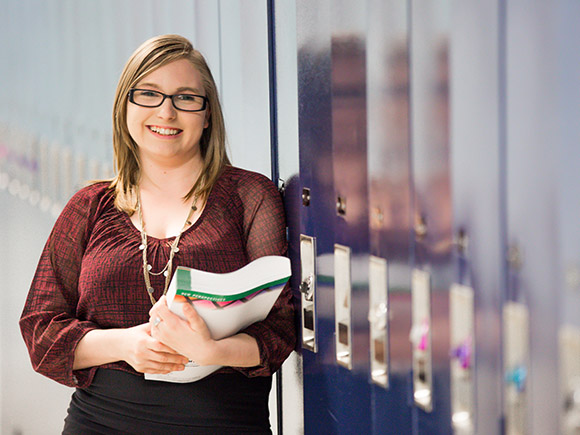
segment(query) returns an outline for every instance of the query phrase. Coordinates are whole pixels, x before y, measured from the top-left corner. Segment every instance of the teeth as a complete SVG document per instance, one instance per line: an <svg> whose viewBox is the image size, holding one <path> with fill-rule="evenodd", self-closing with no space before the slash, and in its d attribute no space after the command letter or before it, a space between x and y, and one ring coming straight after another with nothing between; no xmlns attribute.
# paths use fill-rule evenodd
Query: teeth
<svg viewBox="0 0 580 435"><path fill-rule="evenodd" d="M153 126L149 126L150 130L159 134L169 136L178 134L181 130L175 129L161 128Z"/></svg>

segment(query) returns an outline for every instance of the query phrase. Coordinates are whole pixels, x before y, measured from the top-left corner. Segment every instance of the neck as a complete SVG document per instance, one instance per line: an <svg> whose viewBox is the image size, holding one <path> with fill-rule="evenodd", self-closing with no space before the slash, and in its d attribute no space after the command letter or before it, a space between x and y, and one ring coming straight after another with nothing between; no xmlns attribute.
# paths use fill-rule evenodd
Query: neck
<svg viewBox="0 0 580 435"><path fill-rule="evenodd" d="M196 155L186 161L161 163L149 161L142 161L141 176L139 184L142 191L146 191L158 194L166 194L172 196L178 193L181 198L189 192L201 174L203 163L201 156Z"/></svg>

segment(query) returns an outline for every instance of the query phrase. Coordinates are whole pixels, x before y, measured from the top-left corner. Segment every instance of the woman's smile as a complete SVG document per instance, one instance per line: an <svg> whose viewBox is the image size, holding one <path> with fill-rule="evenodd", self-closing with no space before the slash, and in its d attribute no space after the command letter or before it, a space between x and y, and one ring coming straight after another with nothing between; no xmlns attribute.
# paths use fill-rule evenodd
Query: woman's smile
<svg viewBox="0 0 580 435"><path fill-rule="evenodd" d="M183 130L175 128L169 127L165 127L154 125L148 125L147 127L151 132L151 133L157 137L164 138L174 138L179 136L183 131Z"/></svg>

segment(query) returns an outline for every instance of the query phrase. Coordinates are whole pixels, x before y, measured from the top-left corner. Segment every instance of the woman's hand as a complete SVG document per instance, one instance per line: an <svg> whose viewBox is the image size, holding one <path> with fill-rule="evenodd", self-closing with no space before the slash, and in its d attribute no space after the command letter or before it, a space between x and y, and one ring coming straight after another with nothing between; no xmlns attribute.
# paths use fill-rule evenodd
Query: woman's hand
<svg viewBox="0 0 580 435"><path fill-rule="evenodd" d="M150 324L142 324L125 330L125 343L126 354L124 360L129 364L137 371L142 373L157 374L166 374L173 371L183 371L188 359L163 343L151 336L151 328Z"/></svg>
<svg viewBox="0 0 580 435"><path fill-rule="evenodd" d="M217 353L216 341L212 339L211 335L204 321L192 306L187 304L183 304L183 312L186 320L181 319L179 316L170 311L167 306L165 296L163 296L153 307L150 311L151 336L181 354L186 356L199 365L208 365L219 364Z"/></svg>
<svg viewBox="0 0 580 435"><path fill-rule="evenodd" d="M183 304L183 311L186 321L170 311L166 303L166 299L163 295L150 311L151 336L200 365L216 365L236 367L252 367L260 364L260 354L257 342L253 337L244 333L239 333L232 336L218 340L213 340L205 322L198 314L194 307L188 304Z"/></svg>
<svg viewBox="0 0 580 435"><path fill-rule="evenodd" d="M97 329L89 331L79 342L75 350L73 366L73 370L77 370L111 363L119 361L125 361L137 371L142 373L157 374L164 374L174 371L183 370L188 359L171 348L152 337L150 324L146 323L131 328Z"/></svg>

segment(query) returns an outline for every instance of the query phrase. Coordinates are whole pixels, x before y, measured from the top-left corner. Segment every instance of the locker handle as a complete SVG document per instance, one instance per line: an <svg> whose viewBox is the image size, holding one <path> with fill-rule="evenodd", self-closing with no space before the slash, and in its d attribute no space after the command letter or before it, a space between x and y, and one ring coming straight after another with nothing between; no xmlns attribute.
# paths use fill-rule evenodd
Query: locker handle
<svg viewBox="0 0 580 435"><path fill-rule="evenodd" d="M312 301L313 299L313 289L312 285L313 281L313 277L311 273L301 282L299 287L300 291L300 292L304 294L304 298L308 301Z"/></svg>

